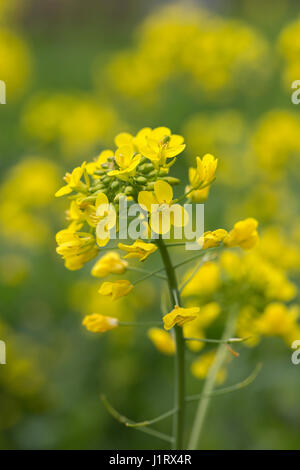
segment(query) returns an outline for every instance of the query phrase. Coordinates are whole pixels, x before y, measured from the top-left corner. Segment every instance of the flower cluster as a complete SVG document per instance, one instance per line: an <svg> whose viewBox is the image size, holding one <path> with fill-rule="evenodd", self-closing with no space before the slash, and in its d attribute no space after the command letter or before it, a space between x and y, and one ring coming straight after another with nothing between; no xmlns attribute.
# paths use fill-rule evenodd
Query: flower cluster
<svg viewBox="0 0 300 470"><path fill-rule="evenodd" d="M192 89L202 89L213 98L219 91L228 90L233 86L239 87L239 78L241 71L244 77L249 77L254 70L256 74L264 75L263 63L267 58L267 45L265 40L251 28L241 22L222 19L202 9L187 9L178 5L168 7L159 9L156 13L145 20L138 30L138 40L136 45L129 49L118 53L109 64L107 73L110 84L113 84L115 89L127 97L138 98L144 102L151 96L159 96L160 87L175 76L182 74L188 82L192 83ZM201 61L194 59L201 57Z"/></svg>
<svg viewBox="0 0 300 470"><path fill-rule="evenodd" d="M185 199L193 201L207 197L210 186L214 180L218 161L213 155L205 154L203 158L196 157L196 166L189 169L190 184L180 198L174 198L172 185L179 184L179 180L169 175L170 169L185 148L183 136L173 134L167 127L152 128L142 128L135 136L124 132L115 137L116 150L103 150L96 159L89 163L85 162L64 177L65 183L56 193L56 197L69 196L70 206L67 212L69 226L57 233L57 253L61 255L68 269L76 270L81 268L105 249L110 240L108 235L104 240L97 237L97 225L105 216L108 229L114 228L118 231L118 222L112 212L112 207L118 212L121 198L125 198L130 203L138 202L151 216L148 228L150 240L137 239L132 244L119 242L116 248L105 253L96 261L90 273L97 278L103 278L113 275L122 275L133 269L140 270L129 264L129 260L134 259L144 263L158 249L156 233L158 237L167 232L159 217L155 220L156 212L151 211L152 206L179 207L184 215L184 208L178 203ZM220 308L216 302L212 302L204 307L189 305L182 307L177 305L162 317L164 329L155 328L149 329L149 338L165 354L174 354L175 349L174 341L168 332L175 326L183 327L186 335L198 336L204 335L204 328L210 324L220 312ZM236 223L231 231L220 229L206 232L197 240L203 251L218 247L240 247L247 251L256 245L258 238L256 219L249 218ZM191 296L195 292L213 292L219 284L219 266L212 261L204 264L191 281L187 283L183 292L184 297ZM128 295L134 287L134 283L127 279L105 280L97 290L101 296L116 300ZM100 313L92 313L85 317L83 323L92 332L102 332L117 328L120 324L116 317L108 317ZM189 346L195 350L201 349L201 343L191 341ZM176 217L170 221L176 226ZM204 282L199 282L202 275Z"/></svg>

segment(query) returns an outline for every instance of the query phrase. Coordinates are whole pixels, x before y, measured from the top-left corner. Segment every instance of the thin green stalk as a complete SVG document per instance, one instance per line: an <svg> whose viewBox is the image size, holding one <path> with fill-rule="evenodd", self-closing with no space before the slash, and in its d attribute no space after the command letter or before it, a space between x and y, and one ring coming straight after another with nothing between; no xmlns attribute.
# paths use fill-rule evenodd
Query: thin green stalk
<svg viewBox="0 0 300 470"><path fill-rule="evenodd" d="M164 322L160 321L156 321L142 322L129 322L119 321L118 324L118 326L132 327L145 327L158 326L162 326Z"/></svg>
<svg viewBox="0 0 300 470"><path fill-rule="evenodd" d="M174 441L174 449L183 449L184 427L185 401L185 344L181 327L175 326L175 339L176 343L175 366L175 400L174 407L177 411L174 415L173 427ZM175 270L173 266L166 246L161 236L157 241L167 277L171 302L173 307L180 306L180 297Z"/></svg>
<svg viewBox="0 0 300 470"><path fill-rule="evenodd" d="M199 441L210 402L210 397L213 391L215 384L215 382L218 372L223 365L227 350L226 345L227 344L221 343L218 347L214 361L208 373L203 389L197 410L194 422L188 447L189 450L194 450L198 448ZM235 309L229 314L223 335L223 339L230 338L234 334L236 319L236 312Z"/></svg>
<svg viewBox="0 0 300 470"><path fill-rule="evenodd" d="M146 275L150 275L150 274L160 279L167 280L166 276L163 275L155 272L153 273L149 271L142 268L140 268L132 266L127 266L127 268L125 269L132 271L142 273Z"/></svg>
<svg viewBox="0 0 300 470"><path fill-rule="evenodd" d="M118 421L126 426L130 423L134 424L134 422L125 416L120 414L110 403L107 399L105 395L103 395L100 397L104 405L109 413ZM136 427L135 429L137 430L171 443L173 442L173 438L169 436L154 429L150 428L146 426L141 426L143 427Z"/></svg>

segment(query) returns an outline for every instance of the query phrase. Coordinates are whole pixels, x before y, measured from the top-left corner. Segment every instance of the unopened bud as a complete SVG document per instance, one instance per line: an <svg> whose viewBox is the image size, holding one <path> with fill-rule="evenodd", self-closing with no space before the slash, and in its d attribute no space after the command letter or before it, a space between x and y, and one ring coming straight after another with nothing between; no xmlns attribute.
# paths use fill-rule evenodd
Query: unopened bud
<svg viewBox="0 0 300 470"><path fill-rule="evenodd" d="M174 177L169 177L169 176L167 177L163 177L162 180L165 181L171 185L176 185L180 183L180 180L179 179Z"/></svg>
<svg viewBox="0 0 300 470"><path fill-rule="evenodd" d="M147 179L146 178L142 176L139 176L135 178L135 181L139 184L145 184L147 183Z"/></svg>
<svg viewBox="0 0 300 470"><path fill-rule="evenodd" d="M146 163L142 165L138 168L140 172L144 173L145 174L146 174L153 170L153 166L152 163Z"/></svg>
<svg viewBox="0 0 300 470"><path fill-rule="evenodd" d="M168 174L169 171L168 168L160 168L159 173L158 172L159 176L163 176Z"/></svg>
<svg viewBox="0 0 300 470"><path fill-rule="evenodd" d="M102 180L101 178L101 182L105 185L109 184L111 182L111 178L108 176L104 177Z"/></svg>
<svg viewBox="0 0 300 470"><path fill-rule="evenodd" d="M114 200L114 204L115 203L117 204L121 198L122 198L126 197L124 193L119 193L115 196Z"/></svg>
<svg viewBox="0 0 300 470"><path fill-rule="evenodd" d="M112 190L114 190L118 188L119 186L119 181L116 180L112 182L110 186Z"/></svg>
<svg viewBox="0 0 300 470"><path fill-rule="evenodd" d="M127 186L125 190L125 195L129 195L133 194L134 190L135 189L131 186Z"/></svg>

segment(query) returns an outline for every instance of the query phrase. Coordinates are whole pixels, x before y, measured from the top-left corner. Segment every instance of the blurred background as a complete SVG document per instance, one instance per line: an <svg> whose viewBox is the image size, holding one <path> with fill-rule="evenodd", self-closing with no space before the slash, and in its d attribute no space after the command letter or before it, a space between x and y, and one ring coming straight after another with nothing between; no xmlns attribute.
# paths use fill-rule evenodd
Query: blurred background
<svg viewBox="0 0 300 470"><path fill-rule="evenodd" d="M111 418L100 401L100 394L105 393L121 412L135 420L154 417L169 408L172 391L173 360L156 350L144 331L129 328L102 336L87 333L81 325L83 315L94 312L105 313L127 319L152 318L155 311L160 315L159 285L151 282L126 298L113 304L103 301L97 293L100 281L90 277L91 264L80 271L68 272L55 251L55 233L65 226L66 201L55 199L54 194L61 184L63 174L85 160L91 160L106 148L113 148L113 138L120 131L136 132L144 126L166 126L185 137L187 147L175 171L182 177L197 156L209 152L219 158L217 178L205 207L205 230L222 227L229 229L235 221L250 216L258 219L263 242L258 255L273 284L272 292L264 290L262 308L275 301L283 302L287 309L297 306L300 263L299 173L300 151L300 109L291 102L291 83L300 78L300 10L298 0L220 0L181 2L133 0L42 0L0 0L0 77L7 85L6 105L0 106L0 337L7 345L7 365L0 365L0 449L130 449L165 448L157 439L126 428ZM300 416L299 387L300 368L291 363L291 344L284 333L274 329L248 347L239 348L240 356L229 364L225 386L244 379L259 362L263 362L263 371L249 388L213 399L201 442L202 449L299 449ZM190 393L199 393L204 383L199 373L187 376ZM210 325L210 337L219 337L223 326L221 321ZM215 290L203 294L202 303L220 301ZM251 274L250 289L263 274L255 269ZM234 283L223 288L234 298L239 287ZM159 261L155 254L146 267L156 266ZM196 406L190 404L188 422L193 418ZM166 421L157 428L167 432L170 422ZM188 360L193 361L196 352L191 351ZM245 297L245 308L252 303Z"/></svg>

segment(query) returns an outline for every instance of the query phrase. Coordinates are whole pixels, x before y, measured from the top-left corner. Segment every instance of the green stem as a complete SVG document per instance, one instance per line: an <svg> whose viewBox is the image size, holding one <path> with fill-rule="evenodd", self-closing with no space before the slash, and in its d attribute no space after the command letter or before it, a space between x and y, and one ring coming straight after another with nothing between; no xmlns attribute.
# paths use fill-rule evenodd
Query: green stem
<svg viewBox="0 0 300 470"><path fill-rule="evenodd" d="M181 327L175 326L175 339L176 343L175 366L175 400L174 407L177 411L174 416L173 428L174 438L174 449L183 449L184 425L185 397L185 344ZM166 246L161 237L156 242L159 248L167 277L171 302L173 307L180 306L180 297L175 270L173 266Z"/></svg>
<svg viewBox="0 0 300 470"><path fill-rule="evenodd" d="M189 451L197 449L200 437L210 402L210 396L212 393L214 388L217 375L224 362L227 350L226 344L220 343L216 353L214 361L208 373L203 389L196 414L190 440L188 446ZM230 312L223 335L223 339L230 338L234 334L236 319L236 312L234 308L234 311Z"/></svg>

